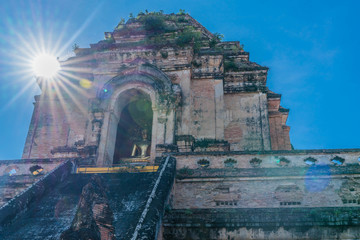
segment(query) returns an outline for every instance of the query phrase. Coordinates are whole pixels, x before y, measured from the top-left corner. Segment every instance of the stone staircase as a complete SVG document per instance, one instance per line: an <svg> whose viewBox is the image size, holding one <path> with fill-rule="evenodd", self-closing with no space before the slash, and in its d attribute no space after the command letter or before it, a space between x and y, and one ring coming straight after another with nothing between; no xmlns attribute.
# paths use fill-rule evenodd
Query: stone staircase
<svg viewBox="0 0 360 240"><path fill-rule="evenodd" d="M175 160L171 159L165 167L163 163L157 172L137 173L110 173L98 174L104 183L108 205L109 205L112 211L113 215L112 227L114 228L114 235L116 239L131 239L137 226L137 236L147 236L147 239L155 239L157 232L164 210L164 206L168 196L174 179L175 171ZM79 200L81 197L84 186L90 182L94 174L70 174L66 179L48 191L39 199L30 204L28 208L17 214L15 218L10 222L2 222L0 230L0 239L59 239L62 233L72 226L78 207ZM153 192L156 182L158 186L153 197L151 204L148 204L149 197ZM145 217L139 230L139 218ZM146 207L148 207L146 217L142 216ZM98 215L102 212L98 210L94 210L94 214ZM160 169L163 169L163 174L159 179Z"/></svg>

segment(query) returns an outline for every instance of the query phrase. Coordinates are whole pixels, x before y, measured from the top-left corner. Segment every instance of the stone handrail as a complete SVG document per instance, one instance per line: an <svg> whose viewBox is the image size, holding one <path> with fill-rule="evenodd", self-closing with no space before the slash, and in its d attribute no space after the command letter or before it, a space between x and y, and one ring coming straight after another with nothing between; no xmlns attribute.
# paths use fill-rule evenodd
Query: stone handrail
<svg viewBox="0 0 360 240"><path fill-rule="evenodd" d="M17 195L12 199L0 208L0 226L6 225L6 223L10 222L16 215L26 209L32 203L37 199L41 198L47 191L55 185L64 180L71 172L72 164L70 160L68 160L58 166L50 172L46 174L29 187Z"/></svg>

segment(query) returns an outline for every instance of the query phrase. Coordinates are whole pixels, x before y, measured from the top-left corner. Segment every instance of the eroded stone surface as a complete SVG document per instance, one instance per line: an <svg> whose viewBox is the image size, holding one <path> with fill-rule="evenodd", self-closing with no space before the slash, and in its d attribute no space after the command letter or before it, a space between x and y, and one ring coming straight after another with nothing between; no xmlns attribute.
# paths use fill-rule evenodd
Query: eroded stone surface
<svg viewBox="0 0 360 240"><path fill-rule="evenodd" d="M60 239L64 240L73 239L86 239L97 240L99 239L110 240L114 239L113 213L109 205L106 193L106 188L101 177L96 175L94 175L88 184L84 186L79 201L74 219L70 228L61 234Z"/></svg>
<svg viewBox="0 0 360 240"><path fill-rule="evenodd" d="M77 88L66 91L59 97L56 92L47 90L38 80L43 93L36 97L34 112L23 154L23 158L97 156L97 165L110 165L113 161L116 128L126 101L124 97L125 92L136 89L148 95L151 99L153 111L151 158L155 158L156 144L178 144L174 141L177 136L190 135L195 139L215 139L228 142L230 151L283 149L290 150L289 129L286 125L288 110L280 106L280 95L269 91L266 85L268 68L249 61L249 53L245 52L238 42L221 42L205 28L189 15L151 13L132 20L111 32L106 33L106 40L93 44L89 48L76 50L76 56L61 64L73 68L77 79L69 79ZM148 28L154 18L161 23L154 32ZM82 95L75 92L81 91ZM195 150L191 148L186 151Z"/></svg>

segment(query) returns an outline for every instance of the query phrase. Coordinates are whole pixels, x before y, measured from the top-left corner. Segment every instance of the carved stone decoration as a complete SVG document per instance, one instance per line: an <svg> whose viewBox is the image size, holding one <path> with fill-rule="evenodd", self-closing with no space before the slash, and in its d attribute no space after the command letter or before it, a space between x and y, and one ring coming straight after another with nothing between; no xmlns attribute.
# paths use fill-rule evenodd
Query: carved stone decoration
<svg viewBox="0 0 360 240"><path fill-rule="evenodd" d="M102 120L94 119L92 122L92 130L90 140L90 144L93 145L98 145L100 138L102 124Z"/></svg>
<svg viewBox="0 0 360 240"><path fill-rule="evenodd" d="M93 126L91 141L95 141L99 138L97 145L99 146L97 164L100 165L109 165L114 161L118 161L118 156L114 157L115 150L116 137L117 127L121 117L122 110L132 101L132 97L136 95L144 95L151 102L151 106L153 113L153 119L150 133L151 131L150 160L154 161L156 154L156 145L161 144L173 144L175 124L175 111L181 95L180 87L174 85L165 73L160 70L155 66L145 62L140 59L135 59L124 69L102 86L97 93L97 97L101 103L101 108L106 110L102 112L104 115L101 127L101 132L98 136L96 131L100 128L98 124Z"/></svg>
<svg viewBox="0 0 360 240"><path fill-rule="evenodd" d="M262 161L262 160L258 158L254 158L250 160L250 165L253 167L259 167L261 165Z"/></svg>
<svg viewBox="0 0 360 240"><path fill-rule="evenodd" d="M231 184L221 184L214 188L213 191L215 195L214 196L214 201L216 206L227 207L234 207L238 206L238 203L240 199L240 192L238 191L234 191L233 189L233 185Z"/></svg>
<svg viewBox="0 0 360 240"><path fill-rule="evenodd" d="M91 123L91 130L89 142L87 145L91 145L91 146L95 145L97 146L100 140L101 128L103 124L104 112L102 111L104 111L100 106L100 101L96 100L98 99L93 99L90 104L90 110L91 114L90 116L92 120Z"/></svg>
<svg viewBox="0 0 360 240"><path fill-rule="evenodd" d="M297 185L293 184L288 184L290 185L281 185L276 188L274 194L276 199L282 203L293 203L293 202L297 203L301 203L301 202L303 199L304 194L303 192Z"/></svg>
<svg viewBox="0 0 360 240"><path fill-rule="evenodd" d="M338 194L342 200L344 204L351 203L356 203L360 204L360 180L351 179L347 179L349 180L344 181L341 186L338 192Z"/></svg>
<svg viewBox="0 0 360 240"><path fill-rule="evenodd" d="M276 162L279 167L287 167L290 163L291 162L287 159L283 157L282 157L278 159L277 160Z"/></svg>
<svg viewBox="0 0 360 240"><path fill-rule="evenodd" d="M172 86L172 90L176 98L176 99L175 103L179 104L181 100L181 89L180 85L176 84L173 84Z"/></svg>
<svg viewBox="0 0 360 240"><path fill-rule="evenodd" d="M103 113L104 111L103 106L102 108L100 99L96 98L94 98L89 100L89 112L93 113L95 115L98 113Z"/></svg>

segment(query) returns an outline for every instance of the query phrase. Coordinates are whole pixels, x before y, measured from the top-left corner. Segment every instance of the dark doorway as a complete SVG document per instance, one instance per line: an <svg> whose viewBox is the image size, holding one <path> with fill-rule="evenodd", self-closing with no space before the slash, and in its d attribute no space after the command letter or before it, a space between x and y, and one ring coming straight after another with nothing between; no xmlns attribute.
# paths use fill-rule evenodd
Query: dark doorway
<svg viewBox="0 0 360 240"><path fill-rule="evenodd" d="M120 115L120 119L118 124L114 155L114 164L119 164L123 162L122 159L127 159L131 157L134 145L136 142L144 140L144 132L146 132L146 141L151 142L152 129L153 113L150 99L145 95L141 93L138 93L130 99L128 104L124 107ZM147 155L151 154L150 153L150 148L149 146ZM136 156L140 153L136 152Z"/></svg>

